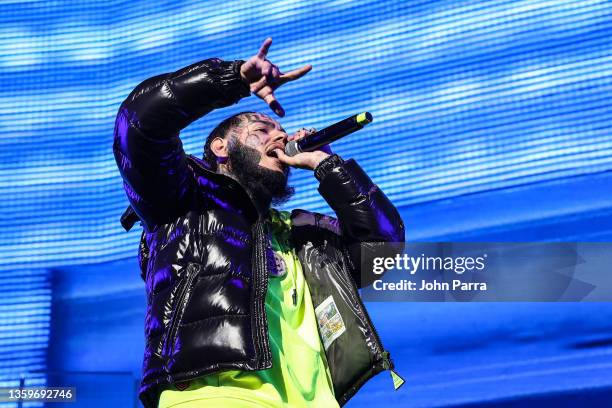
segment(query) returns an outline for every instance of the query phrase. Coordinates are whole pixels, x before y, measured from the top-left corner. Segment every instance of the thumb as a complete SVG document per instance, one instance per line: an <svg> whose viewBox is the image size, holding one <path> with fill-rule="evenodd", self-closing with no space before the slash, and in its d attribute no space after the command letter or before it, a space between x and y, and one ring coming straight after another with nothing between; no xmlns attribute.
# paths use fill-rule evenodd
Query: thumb
<svg viewBox="0 0 612 408"><path fill-rule="evenodd" d="M289 156L281 149L275 149L274 152L276 153L277 157L281 162L290 166L294 166L298 163L297 162L295 158L291 156Z"/></svg>

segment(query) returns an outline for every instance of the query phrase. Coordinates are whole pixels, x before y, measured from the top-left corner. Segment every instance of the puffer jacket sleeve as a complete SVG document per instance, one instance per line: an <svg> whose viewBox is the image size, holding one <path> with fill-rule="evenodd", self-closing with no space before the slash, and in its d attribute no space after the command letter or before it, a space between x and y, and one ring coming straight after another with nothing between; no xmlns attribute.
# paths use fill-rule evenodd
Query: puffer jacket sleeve
<svg viewBox="0 0 612 408"><path fill-rule="evenodd" d="M369 255L384 254L388 256L392 256L403 251L405 238L404 224L396 208L377 185L373 183L366 173L352 158L335 166L321 178L318 190L336 214L340 226L342 239L350 263L349 268L358 287L366 287L376 278L368 269L362 271L362 254L369 251ZM388 243L383 249L381 245L369 245L369 243Z"/></svg>
<svg viewBox="0 0 612 408"><path fill-rule="evenodd" d="M140 83L121 104L115 121L113 151L130 204L148 231L152 230L156 224L167 222L187 206L193 190L194 181L188 171L186 157L179 135L181 130L213 109L231 105L250 94L249 86L241 80L239 70L244 60L224 61L218 58L210 58L191 65L174 72L155 76Z"/></svg>

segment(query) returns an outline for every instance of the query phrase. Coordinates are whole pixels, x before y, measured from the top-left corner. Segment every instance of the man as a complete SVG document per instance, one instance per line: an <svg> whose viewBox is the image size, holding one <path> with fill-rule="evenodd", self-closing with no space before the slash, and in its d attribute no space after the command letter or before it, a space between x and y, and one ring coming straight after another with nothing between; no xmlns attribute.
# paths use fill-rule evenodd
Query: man
<svg viewBox="0 0 612 408"><path fill-rule="evenodd" d="M217 126L206 141L204 160L184 153L178 132L211 110L231 105L252 93L263 99L279 117L285 113L274 95L275 88L300 78L312 68L308 65L285 74L265 58L272 41L268 37L252 59L227 62L213 57L171 73L150 77L135 88L120 107L115 124L114 152L130 204L121 221L127 230L139 219L143 228L139 251L140 270L147 289L143 370L139 397L145 407L251 407L310 406L323 407L344 405L371 376L393 366L359 298L357 287L369 284L360 277L360 244L367 242L404 242L404 226L396 209L353 160L345 161L327 149L286 157L283 149L288 140L306 136L303 130L289 137L279 123L265 115L247 111L230 117ZM269 207L288 198L292 189L286 185L290 166L312 170L320 182L319 191L336 213L337 219L301 210L283 213Z"/></svg>

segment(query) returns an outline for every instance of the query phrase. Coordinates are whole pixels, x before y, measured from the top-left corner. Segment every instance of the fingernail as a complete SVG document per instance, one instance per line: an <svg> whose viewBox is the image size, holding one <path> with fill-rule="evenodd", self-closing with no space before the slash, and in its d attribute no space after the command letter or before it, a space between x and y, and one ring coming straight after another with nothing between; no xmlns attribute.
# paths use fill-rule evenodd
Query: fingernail
<svg viewBox="0 0 612 408"><path fill-rule="evenodd" d="M284 117L284 111L280 105L279 106L278 102L272 102L271 105L272 110L278 115L282 117L283 115Z"/></svg>

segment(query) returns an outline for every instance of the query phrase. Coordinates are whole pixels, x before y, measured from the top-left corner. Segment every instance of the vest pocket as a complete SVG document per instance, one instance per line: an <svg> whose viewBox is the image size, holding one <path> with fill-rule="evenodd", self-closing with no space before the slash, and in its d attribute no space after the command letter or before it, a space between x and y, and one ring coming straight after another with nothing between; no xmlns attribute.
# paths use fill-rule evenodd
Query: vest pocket
<svg viewBox="0 0 612 408"><path fill-rule="evenodd" d="M178 283L176 298L172 306L173 310L169 326L166 334L163 348L166 358L165 368L168 373L173 362L172 361L175 348L177 330L179 326L187 304L192 292L191 287L194 280L198 275L201 267L199 264L189 263L186 270L186 276Z"/></svg>

